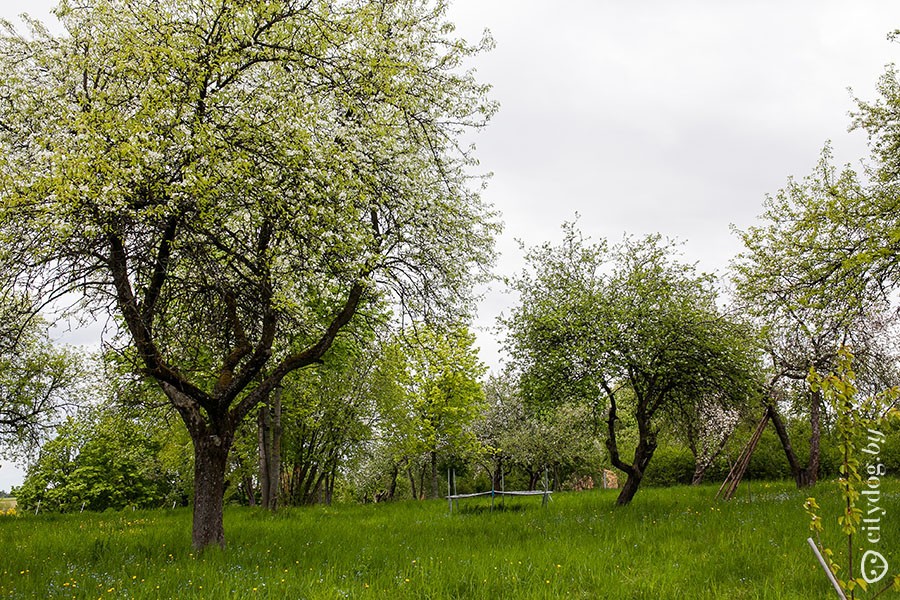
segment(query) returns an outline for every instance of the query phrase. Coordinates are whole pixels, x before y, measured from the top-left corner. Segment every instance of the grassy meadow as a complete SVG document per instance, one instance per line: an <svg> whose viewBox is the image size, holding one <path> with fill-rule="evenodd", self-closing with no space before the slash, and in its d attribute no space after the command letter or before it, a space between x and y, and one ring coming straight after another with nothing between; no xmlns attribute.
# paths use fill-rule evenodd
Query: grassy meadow
<svg viewBox="0 0 900 600"><path fill-rule="evenodd" d="M643 489L628 507L615 508L615 490L556 494L548 507L542 509L539 497L507 499L504 508L489 512L490 499L463 500L459 511L449 515L446 501L411 502L288 509L273 515L251 508L234 507L226 510L227 549L195 553L190 547L190 511L186 509L113 513L0 517L0 598L580 598L677 599L692 598L828 598L833 593L806 543L808 519L801 505L808 495L817 496L830 533L837 534L838 499L833 483L800 492L789 483L743 484L737 498L728 503L714 501L716 486ZM900 568L900 481L884 481L881 502L886 510L881 548L895 572ZM833 548L845 544L836 534L830 541Z"/></svg>

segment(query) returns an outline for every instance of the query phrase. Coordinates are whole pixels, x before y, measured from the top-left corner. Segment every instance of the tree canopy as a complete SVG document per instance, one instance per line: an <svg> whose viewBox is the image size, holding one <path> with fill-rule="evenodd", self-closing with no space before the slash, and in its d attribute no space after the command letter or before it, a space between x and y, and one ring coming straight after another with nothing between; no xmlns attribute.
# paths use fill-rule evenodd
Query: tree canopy
<svg viewBox="0 0 900 600"><path fill-rule="evenodd" d="M29 314L28 304L23 298L9 297L0 300L0 391L0 450L15 448L19 450L32 448L63 419L68 411L83 401L83 381L87 376L85 361L79 353L67 347L54 345L48 336L47 325L42 319Z"/></svg>

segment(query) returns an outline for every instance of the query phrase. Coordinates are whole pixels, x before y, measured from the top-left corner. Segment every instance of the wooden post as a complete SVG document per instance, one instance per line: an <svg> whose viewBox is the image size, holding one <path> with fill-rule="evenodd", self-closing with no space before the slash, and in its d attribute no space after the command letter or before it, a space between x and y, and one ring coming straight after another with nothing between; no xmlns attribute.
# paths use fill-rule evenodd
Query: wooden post
<svg viewBox="0 0 900 600"><path fill-rule="evenodd" d="M726 500L730 500L736 491L749 464L752 455L771 416L770 409L767 408L763 418L758 425L753 435L748 443L744 447L742 451L716 495L717 500L720 496Z"/></svg>

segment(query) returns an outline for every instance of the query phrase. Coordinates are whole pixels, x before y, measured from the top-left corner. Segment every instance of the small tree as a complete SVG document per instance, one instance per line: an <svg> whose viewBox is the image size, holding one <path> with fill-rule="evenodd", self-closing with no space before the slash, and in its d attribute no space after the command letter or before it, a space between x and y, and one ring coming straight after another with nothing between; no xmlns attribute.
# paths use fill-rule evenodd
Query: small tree
<svg viewBox="0 0 900 600"><path fill-rule="evenodd" d="M34 508L39 501L42 509L63 511L121 509L127 506L158 507L181 495L179 473L171 471L163 458L163 452L170 430L163 419L156 418L140 420L111 405L101 405L86 409L57 428L54 437L43 446L36 461L29 466L22 486L17 489L19 503L26 509Z"/></svg>
<svg viewBox="0 0 900 600"><path fill-rule="evenodd" d="M838 483L843 503L843 511L836 521L846 539L846 548L842 553L846 568L842 569L839 556L823 544L821 537L824 527L815 498L808 498L804 506L810 517L810 530L815 534L817 547L842 590L849 592L851 600L857 597L857 589L867 592L870 584L881 582L887 574L888 564L874 547L859 556L854 552L860 543L856 536L869 543L877 544L881 537L879 526L863 525L863 519L870 523L874 512L879 523L883 508L879 505L881 479L885 474L882 463L874 462L863 465L860 460L864 451L871 457L877 456L880 443L884 441L883 432L888 419L900 419L900 411L895 407L900 389L892 388L878 395L860 398L854 384L855 375L852 369L852 354L844 347L839 354L835 372L825 377L812 369L808 381L814 390L822 392L824 399L836 416L835 426L842 458ZM900 573L871 597L877 597L891 588L900 592ZM864 511L860 506L865 499L871 510Z"/></svg>
<svg viewBox="0 0 900 600"><path fill-rule="evenodd" d="M473 336L465 327L455 326L443 332L428 326L423 326L409 332L406 341L409 375L408 399L409 403L407 449L408 456L423 455L427 458L421 467L424 475L426 469L430 470L430 497L434 498L439 496L439 475L437 466L439 455L447 459L470 455L477 452L480 447L470 425L482 415L485 397L480 381L486 370L478 358ZM421 483L419 492L424 495Z"/></svg>
<svg viewBox="0 0 900 600"><path fill-rule="evenodd" d="M694 470L691 481L692 485L700 485L707 470L721 454L741 420L744 407L735 406L724 399L702 398L695 403L680 403L675 408L673 426L678 437L686 444L694 459Z"/></svg>

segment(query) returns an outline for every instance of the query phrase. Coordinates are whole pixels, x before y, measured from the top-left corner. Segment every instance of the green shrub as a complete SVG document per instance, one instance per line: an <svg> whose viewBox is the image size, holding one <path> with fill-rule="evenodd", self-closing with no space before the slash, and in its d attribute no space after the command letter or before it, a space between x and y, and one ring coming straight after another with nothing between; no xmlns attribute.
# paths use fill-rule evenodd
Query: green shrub
<svg viewBox="0 0 900 600"><path fill-rule="evenodd" d="M642 485L659 486L671 486L681 484L690 484L695 470L695 461L690 451L684 447L667 445L657 449L645 473Z"/></svg>

